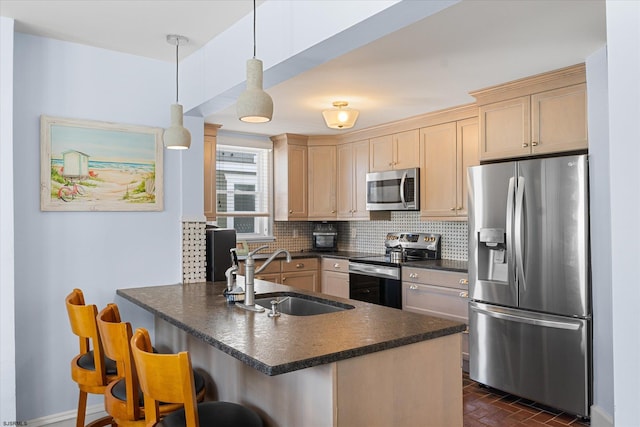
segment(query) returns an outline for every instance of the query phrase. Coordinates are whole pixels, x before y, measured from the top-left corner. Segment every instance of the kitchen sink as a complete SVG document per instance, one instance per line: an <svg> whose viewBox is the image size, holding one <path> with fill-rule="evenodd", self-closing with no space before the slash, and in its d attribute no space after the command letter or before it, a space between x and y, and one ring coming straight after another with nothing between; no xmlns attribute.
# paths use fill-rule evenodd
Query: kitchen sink
<svg viewBox="0 0 640 427"><path fill-rule="evenodd" d="M277 301L284 300L277 305L277 312L295 316L309 316L337 312L356 308L354 306L335 301L293 292L276 292L274 293L256 295L255 304L263 307L268 310L271 310L271 301Z"/></svg>

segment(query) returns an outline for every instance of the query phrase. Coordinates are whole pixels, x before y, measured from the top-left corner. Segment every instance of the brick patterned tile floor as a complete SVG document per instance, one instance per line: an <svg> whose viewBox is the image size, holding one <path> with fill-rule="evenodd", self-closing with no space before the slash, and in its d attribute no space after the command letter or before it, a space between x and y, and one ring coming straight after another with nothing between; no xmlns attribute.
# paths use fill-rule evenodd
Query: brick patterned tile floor
<svg viewBox="0 0 640 427"><path fill-rule="evenodd" d="M525 426L568 427L582 427L590 425L588 421L536 403L529 400L520 398L498 390L482 386L470 379L465 372L463 379L464 427L521 427Z"/></svg>

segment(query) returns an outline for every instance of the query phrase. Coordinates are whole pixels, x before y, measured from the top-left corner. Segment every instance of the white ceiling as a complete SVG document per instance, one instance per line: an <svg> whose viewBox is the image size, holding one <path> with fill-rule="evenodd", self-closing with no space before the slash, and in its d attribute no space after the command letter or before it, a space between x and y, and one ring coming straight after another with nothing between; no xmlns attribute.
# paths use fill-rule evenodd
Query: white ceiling
<svg viewBox="0 0 640 427"><path fill-rule="evenodd" d="M592 53L606 43L605 0L465 0L434 15L267 89L274 101L274 120L266 124L244 124L236 118L234 104L205 118L207 122L221 124L225 130L273 135L288 132L312 135L340 133L324 127L320 110L329 108L332 100L344 99L361 112L355 130L474 101L467 92L503 82L582 62ZM0 14L16 19L16 30L167 61L175 60L175 50L165 43L165 34L183 34L190 38L190 43L179 51L182 59L252 11L252 0L208 1L154 1L148 0L120 1L0 0Z"/></svg>

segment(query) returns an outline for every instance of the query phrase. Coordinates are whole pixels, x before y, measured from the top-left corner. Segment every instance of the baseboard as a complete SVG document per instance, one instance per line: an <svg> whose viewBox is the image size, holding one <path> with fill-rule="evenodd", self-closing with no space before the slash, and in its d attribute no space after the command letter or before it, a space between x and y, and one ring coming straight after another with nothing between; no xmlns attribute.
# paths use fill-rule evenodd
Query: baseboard
<svg viewBox="0 0 640 427"><path fill-rule="evenodd" d="M595 405L591 405L591 412L590 423L591 427L613 427L614 425L612 417L608 413L604 412L601 408Z"/></svg>
<svg viewBox="0 0 640 427"><path fill-rule="evenodd" d="M76 421L77 410L72 410L42 417L27 421L27 425L30 427L39 427L43 426L54 427L75 427ZM87 406L85 424L91 421L107 416L104 408L104 404L95 404L97 405Z"/></svg>

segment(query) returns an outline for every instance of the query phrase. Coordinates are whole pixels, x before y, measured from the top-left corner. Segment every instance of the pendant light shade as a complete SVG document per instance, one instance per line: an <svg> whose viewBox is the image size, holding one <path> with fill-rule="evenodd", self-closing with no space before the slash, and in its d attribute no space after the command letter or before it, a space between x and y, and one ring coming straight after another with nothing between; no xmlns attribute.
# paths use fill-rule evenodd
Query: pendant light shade
<svg viewBox="0 0 640 427"><path fill-rule="evenodd" d="M247 61L247 76L246 89L239 97L237 103L237 113L240 120L245 122L254 123L263 123L271 120L273 113L273 102L271 97L263 89L263 64L261 60L253 58Z"/></svg>
<svg viewBox="0 0 640 427"><path fill-rule="evenodd" d="M349 104L345 101L335 101L332 105L337 108L330 110L324 110L322 113L326 124L329 128L342 130L351 128L354 126L359 114L357 110L346 108Z"/></svg>
<svg viewBox="0 0 640 427"><path fill-rule="evenodd" d="M183 106L178 103L178 49L180 44L185 44L189 41L186 37L175 35L167 35L167 41L168 43L176 46L176 103L171 105L171 126L164 131L163 139L165 147L169 149L189 149L191 142L191 135L188 129L184 128L183 123Z"/></svg>
<svg viewBox="0 0 640 427"><path fill-rule="evenodd" d="M263 65L262 61L256 58L256 2L254 0L253 5L253 57L247 61L246 68L247 74L246 85L246 89L239 97L236 105L238 118L243 122L254 123L263 123L271 121L273 114L273 102L270 96L263 89Z"/></svg>

